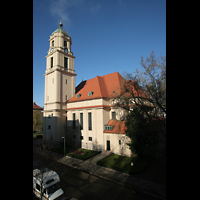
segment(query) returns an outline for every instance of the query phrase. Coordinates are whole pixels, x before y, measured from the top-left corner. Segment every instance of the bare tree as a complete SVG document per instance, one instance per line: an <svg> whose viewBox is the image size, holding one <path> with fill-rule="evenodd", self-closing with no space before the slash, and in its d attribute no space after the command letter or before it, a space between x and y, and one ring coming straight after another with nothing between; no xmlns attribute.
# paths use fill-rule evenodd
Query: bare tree
<svg viewBox="0 0 200 200"><path fill-rule="evenodd" d="M156 58L153 50L149 58L143 59L145 58L141 57L141 70L137 69L134 75L131 73L124 72L123 76L124 78L124 82L120 91L121 91L117 96L112 99L112 102L116 109L122 108L125 112L123 119L125 121L127 128L126 133L131 139L132 152L138 149L145 148L150 146L149 150L153 149L156 145L155 152L161 151L165 151L165 141L166 129L165 131L166 123L166 56L161 56ZM139 148L133 148L139 145ZM145 151L146 155L149 153ZM139 144L135 144L139 141ZM134 119L136 121L133 123Z"/></svg>
<svg viewBox="0 0 200 200"><path fill-rule="evenodd" d="M132 73L124 72L123 75L124 79L124 83L122 84L121 93L111 100L115 106L115 108L122 108L127 111L132 111L135 105L140 108L142 112L148 116L148 117L153 116L156 118L159 118L166 115L166 56L161 56L156 58L153 50L149 58L144 59L142 55L141 60L141 70L137 69L136 68L136 72L132 72L135 74L134 77ZM148 111L153 110L153 113Z"/></svg>

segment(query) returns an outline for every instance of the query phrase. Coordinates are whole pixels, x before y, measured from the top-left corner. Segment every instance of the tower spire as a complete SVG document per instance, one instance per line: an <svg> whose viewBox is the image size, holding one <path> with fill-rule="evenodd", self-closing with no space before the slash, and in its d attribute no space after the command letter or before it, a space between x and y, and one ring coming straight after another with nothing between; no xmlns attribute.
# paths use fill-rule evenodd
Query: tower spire
<svg viewBox="0 0 200 200"><path fill-rule="evenodd" d="M61 17L60 20L59 27L62 28L63 26Z"/></svg>

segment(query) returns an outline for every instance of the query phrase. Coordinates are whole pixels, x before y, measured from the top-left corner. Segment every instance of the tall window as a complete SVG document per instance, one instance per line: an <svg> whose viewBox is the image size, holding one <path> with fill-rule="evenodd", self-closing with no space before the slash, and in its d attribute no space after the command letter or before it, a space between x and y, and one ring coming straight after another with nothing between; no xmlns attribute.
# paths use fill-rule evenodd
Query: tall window
<svg viewBox="0 0 200 200"><path fill-rule="evenodd" d="M83 130L83 113L80 113L80 130Z"/></svg>
<svg viewBox="0 0 200 200"><path fill-rule="evenodd" d="M54 39L52 42L52 47L54 47Z"/></svg>
<svg viewBox="0 0 200 200"><path fill-rule="evenodd" d="M64 42L64 47L68 46L67 45L67 42L65 40Z"/></svg>
<svg viewBox="0 0 200 200"><path fill-rule="evenodd" d="M51 57L51 68L53 68L53 57Z"/></svg>
<svg viewBox="0 0 200 200"><path fill-rule="evenodd" d="M73 113L73 129L75 129L75 113Z"/></svg>
<svg viewBox="0 0 200 200"><path fill-rule="evenodd" d="M64 57L64 68L68 68L68 58Z"/></svg>
<svg viewBox="0 0 200 200"><path fill-rule="evenodd" d="M88 130L92 130L92 113L90 111L88 114Z"/></svg>
<svg viewBox="0 0 200 200"><path fill-rule="evenodd" d="M115 120L116 120L116 112L112 112L112 119Z"/></svg>

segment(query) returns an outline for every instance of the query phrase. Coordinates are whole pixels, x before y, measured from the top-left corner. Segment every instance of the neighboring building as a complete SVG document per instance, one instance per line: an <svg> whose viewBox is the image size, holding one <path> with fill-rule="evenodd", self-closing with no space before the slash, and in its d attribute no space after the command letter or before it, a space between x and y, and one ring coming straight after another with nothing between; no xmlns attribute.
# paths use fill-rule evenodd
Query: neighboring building
<svg viewBox="0 0 200 200"><path fill-rule="evenodd" d="M33 103L33 131L38 132L42 132L43 128L43 116L42 112L43 108L39 106L34 102Z"/></svg>
<svg viewBox="0 0 200 200"><path fill-rule="evenodd" d="M122 92L125 79L117 72L101 76L96 76L95 78L83 81L75 88L75 81L74 58L71 48L72 41L67 32L63 30L61 21L58 29L52 33L49 40L50 46L47 57L45 76L45 99L43 115L44 119L44 135L43 137L45 142L51 142L55 145L59 145L63 142L62 137L65 137L68 144L87 149L102 151L107 150L117 154L131 156L131 152L127 144L125 144L131 140L125 135L125 124L121 117L125 112L121 109L115 109L112 103L112 99ZM143 97L146 97L143 92Z"/></svg>
<svg viewBox="0 0 200 200"><path fill-rule="evenodd" d="M39 106L34 102L33 103L33 110L38 110L39 111L43 110L43 108Z"/></svg>

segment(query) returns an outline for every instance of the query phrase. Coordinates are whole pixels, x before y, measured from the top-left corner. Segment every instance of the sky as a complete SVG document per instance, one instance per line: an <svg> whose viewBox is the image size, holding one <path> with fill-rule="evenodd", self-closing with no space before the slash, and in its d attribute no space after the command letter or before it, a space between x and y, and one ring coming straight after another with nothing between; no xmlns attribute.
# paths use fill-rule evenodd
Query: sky
<svg viewBox="0 0 200 200"><path fill-rule="evenodd" d="M75 56L74 65L76 75L76 86L83 80L87 80L99 76L115 72L122 74L126 71L132 73L136 70L136 68L140 69L141 55L145 58L150 56L150 54L153 50L156 57L166 54L166 0L33 0L33 102L42 107L44 106L44 88L45 78L44 74L46 69L46 56L50 46L49 41L50 36L59 26L60 18L62 19L63 29L68 32L72 40L71 50Z"/></svg>

